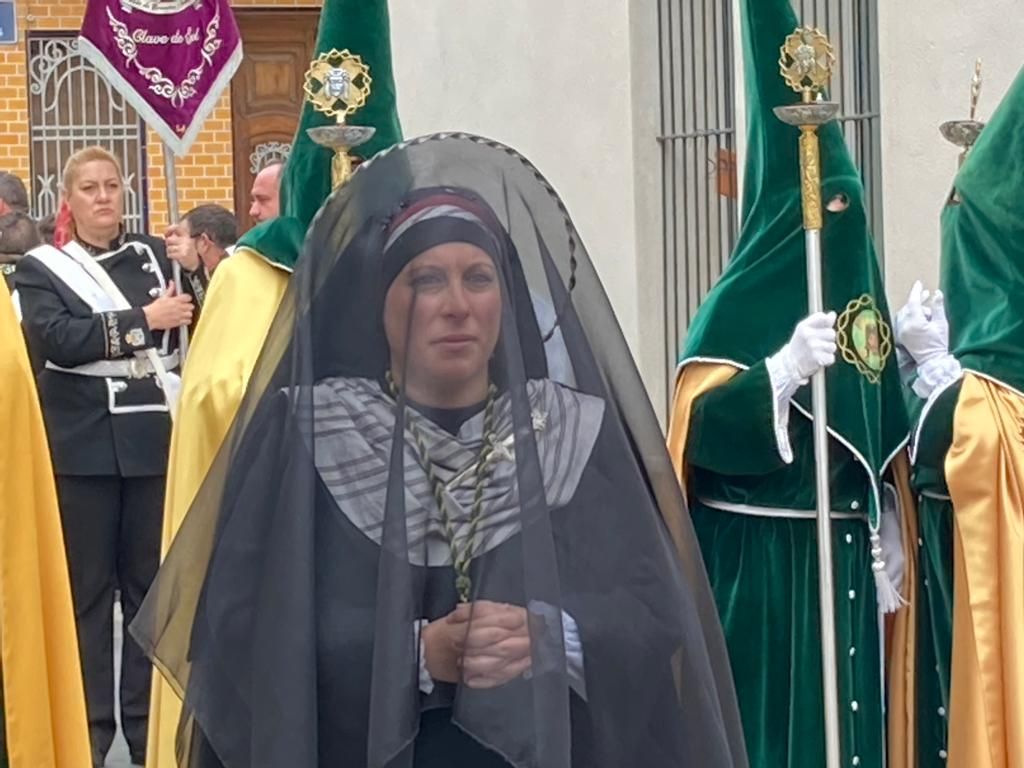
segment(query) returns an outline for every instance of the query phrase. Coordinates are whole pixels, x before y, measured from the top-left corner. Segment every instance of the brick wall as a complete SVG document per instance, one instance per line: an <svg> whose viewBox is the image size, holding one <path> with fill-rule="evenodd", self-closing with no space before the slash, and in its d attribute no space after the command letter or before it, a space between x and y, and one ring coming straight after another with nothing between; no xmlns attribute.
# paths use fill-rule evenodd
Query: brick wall
<svg viewBox="0 0 1024 768"><path fill-rule="evenodd" d="M30 173L29 122L27 91L27 61L26 36L29 31L54 31L73 32L79 29L85 6L84 0L18 0L16 7L19 37L18 44L0 46L0 169L16 173L27 181ZM226 91L185 158L177 158L177 171L179 204L182 212L202 203L218 203L230 208L234 207L231 108L230 93ZM160 233L167 221L167 202L160 141L155 134L149 130L147 140L150 229ZM323 0L233 0L232 7L319 7Z"/></svg>

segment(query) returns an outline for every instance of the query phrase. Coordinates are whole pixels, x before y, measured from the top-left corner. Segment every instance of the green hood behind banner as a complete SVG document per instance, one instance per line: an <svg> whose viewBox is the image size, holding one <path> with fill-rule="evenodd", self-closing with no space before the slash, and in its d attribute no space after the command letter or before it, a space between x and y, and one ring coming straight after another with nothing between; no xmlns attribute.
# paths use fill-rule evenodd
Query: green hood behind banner
<svg viewBox="0 0 1024 768"><path fill-rule="evenodd" d="M365 160L402 140L402 133L398 115L391 54L389 17L387 0L325 0L321 11L315 52L317 56L333 49L349 51L358 56L368 65L372 82L370 95L365 106L352 116L351 124L376 127L373 139L352 151ZM240 239L238 246L252 249L274 264L290 270L297 260L310 222L331 192L331 167L332 151L318 145L308 137L307 128L336 124L335 119L318 112L306 101L304 105L289 157L280 183L280 218L257 225Z"/></svg>
<svg viewBox="0 0 1024 768"><path fill-rule="evenodd" d="M800 99L779 74L780 46L799 24L789 0L742 0L742 16L748 123L748 141L744 188L742 230L727 269L701 305L688 333L681 364L704 360L749 367L778 351L789 339L796 324L808 314L805 236L803 225L797 128L782 123L771 109L796 103ZM877 495L879 479L887 464L907 439L908 425L893 349L889 313L866 213L863 184L836 122L820 129L823 203L841 195L849 204L842 212L823 211L822 251L825 308L836 312L840 327L838 360L827 372L829 427L868 469ZM809 417L810 387L801 387L794 401ZM871 520L877 522L877 502Z"/></svg>
<svg viewBox="0 0 1024 768"><path fill-rule="evenodd" d="M956 199L952 195L942 215L942 257L941 280L950 327L950 349L964 367L1024 392L1024 70L1021 71L968 155L955 180Z"/></svg>

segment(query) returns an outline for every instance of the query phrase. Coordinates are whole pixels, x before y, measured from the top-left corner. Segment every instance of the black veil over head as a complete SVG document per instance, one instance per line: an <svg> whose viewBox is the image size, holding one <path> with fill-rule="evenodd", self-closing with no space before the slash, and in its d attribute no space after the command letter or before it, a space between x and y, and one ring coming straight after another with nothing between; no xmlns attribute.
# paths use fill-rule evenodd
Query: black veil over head
<svg viewBox="0 0 1024 768"><path fill-rule="evenodd" d="M529 307L531 292L514 244L487 203L471 190L445 186L413 189L385 215L366 222L344 264L338 264L318 291L326 300L310 308L313 336L323 340L313 362L315 381L330 376L359 376L382 380L390 362L382 315L385 294L396 277L411 260L429 248L449 242L465 242L478 246L493 258L510 293L513 306L511 311L521 341L527 378L543 378L549 373L537 317L532 311L516 312L516 306ZM555 318L552 314L547 332L553 339ZM548 345L564 356L564 345ZM500 354L493 359L493 366L502 366ZM351 333L338 333L340 327L352 329ZM505 378L498 370L494 375Z"/></svg>
<svg viewBox="0 0 1024 768"><path fill-rule="evenodd" d="M747 766L728 659L704 568L658 424L602 286L561 200L537 170L513 149L475 136L445 133L409 141L365 162L318 214L233 426L131 630L185 700L182 743L193 766L297 766L589 768ZM417 401L414 385L435 375L409 353L395 361L383 320L386 297L426 250L466 242L489 255L499 290L497 344L484 363L491 385L485 401L469 408ZM460 612L468 635L484 628L494 608L522 613L527 669L492 687L432 680L423 660L423 627ZM410 311L405 340L423 340L428 331ZM414 291L411 308L429 307Z"/></svg>

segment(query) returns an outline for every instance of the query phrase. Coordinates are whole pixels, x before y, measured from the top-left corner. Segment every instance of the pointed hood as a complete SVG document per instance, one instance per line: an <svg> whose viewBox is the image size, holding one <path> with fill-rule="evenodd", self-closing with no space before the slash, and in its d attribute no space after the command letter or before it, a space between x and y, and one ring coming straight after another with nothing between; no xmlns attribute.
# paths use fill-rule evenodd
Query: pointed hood
<svg viewBox="0 0 1024 768"><path fill-rule="evenodd" d="M776 352L787 342L796 324L808 314L805 237L803 226L797 129L778 120L772 108L798 103L799 98L779 74L780 46L799 24L789 0L742 0L744 61L747 96L748 137L741 234L725 273L706 298L692 324L681 361L717 360L748 368ZM862 181L836 122L819 130L823 203L842 195L848 206L840 212L824 211L822 238L825 307L840 316L840 358L828 371L828 424L870 473L877 494L879 475L906 439L907 423L892 347L891 326L877 258L868 225ZM802 387L795 400L807 415L810 411L810 387Z"/></svg>
<svg viewBox="0 0 1024 768"><path fill-rule="evenodd" d="M387 0L325 0L321 12L315 52L316 57L333 49L346 50L359 57L368 65L372 82L370 95L365 106L352 117L351 124L375 127L377 132L369 142L353 150L353 154L364 159L400 141L402 136L398 113L391 55L389 14ZM280 217L257 226L243 236L238 246L251 248L276 265L290 270L297 260L308 227L314 216L331 192L331 165L332 151L316 144L306 133L309 128L335 124L335 120L317 111L306 101L304 105L287 164L283 172L280 190Z"/></svg>
<svg viewBox="0 0 1024 768"><path fill-rule="evenodd" d="M950 349L966 369L972 370L1024 392L1024 74L1022 70L968 155L955 180L956 196L951 196L942 215L942 257L941 280L950 326Z"/></svg>

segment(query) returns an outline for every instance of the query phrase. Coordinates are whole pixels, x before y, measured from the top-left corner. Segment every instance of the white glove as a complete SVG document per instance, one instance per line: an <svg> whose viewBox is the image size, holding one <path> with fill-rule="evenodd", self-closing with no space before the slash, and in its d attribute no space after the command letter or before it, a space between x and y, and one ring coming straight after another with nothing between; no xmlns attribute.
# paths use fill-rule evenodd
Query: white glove
<svg viewBox="0 0 1024 768"><path fill-rule="evenodd" d="M823 313L818 311L798 323L789 342L772 358L778 364L771 367L782 367L802 384L820 369L830 366L835 362L836 351L835 312Z"/></svg>
<svg viewBox="0 0 1024 768"><path fill-rule="evenodd" d="M765 361L773 391L774 432L780 456L785 463L793 462L793 455L788 435L788 420L790 400L800 386L806 384L810 376L835 362L836 348L836 333L834 327L836 316L834 312L824 313L819 312L811 315L798 323L789 342Z"/></svg>
<svg viewBox="0 0 1024 768"><path fill-rule="evenodd" d="M944 298L941 291L927 292L921 282L917 281L912 288L907 304L898 312L895 320L897 349L902 348L915 361L917 377L912 386L913 391L923 399L927 399L935 392L946 387L959 378L962 373L960 364L949 352L949 327L944 308Z"/></svg>
<svg viewBox="0 0 1024 768"><path fill-rule="evenodd" d="M919 366L931 360L948 355L949 327L944 308L944 298L941 291L930 292L924 289L921 281L916 281L910 293L907 303L898 311L895 322L895 331L897 344L905 349Z"/></svg>

